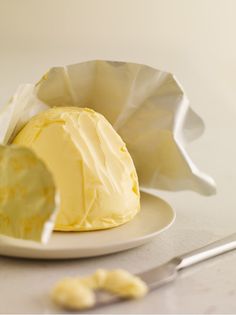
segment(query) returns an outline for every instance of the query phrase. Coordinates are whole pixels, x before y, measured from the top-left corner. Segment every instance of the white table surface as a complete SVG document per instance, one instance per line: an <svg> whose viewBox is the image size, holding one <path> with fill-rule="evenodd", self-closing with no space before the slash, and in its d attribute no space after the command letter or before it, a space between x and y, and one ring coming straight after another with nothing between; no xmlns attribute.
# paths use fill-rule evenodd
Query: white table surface
<svg viewBox="0 0 236 315"><path fill-rule="evenodd" d="M195 248L232 233L236 231L236 166L235 124L236 116L236 92L235 75L236 67L235 20L236 1L232 0L162 0L90 0L86 1L42 0L0 0L0 103L3 104L14 92L18 84L36 81L50 66L68 64L93 59L102 59L125 60L143 63L175 73L187 92L193 107L204 119L207 127L203 137L190 145L188 149L193 159L200 168L213 176L217 182L218 192L214 197L203 197L191 192L172 193L160 192L160 196L164 197L176 210L177 216L175 224L149 244L126 252L97 258L61 261L35 261L0 257L0 313L58 313L63 312L50 303L47 293L55 281L65 276L91 273L98 267L109 268L124 268L135 273L162 263L174 256ZM99 313L236 313L236 252L232 252L192 268L182 273L177 281L150 294L143 300L116 305L96 311Z"/></svg>

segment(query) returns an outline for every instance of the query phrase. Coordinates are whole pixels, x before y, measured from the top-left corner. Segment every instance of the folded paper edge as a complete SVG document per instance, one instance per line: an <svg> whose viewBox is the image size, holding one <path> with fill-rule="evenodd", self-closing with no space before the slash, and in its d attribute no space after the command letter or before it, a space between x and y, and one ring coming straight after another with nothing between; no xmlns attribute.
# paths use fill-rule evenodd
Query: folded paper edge
<svg viewBox="0 0 236 315"><path fill-rule="evenodd" d="M174 189L178 191L189 190L193 190L203 195L210 195L215 194L216 190L216 186L214 180L209 176L203 172L200 171L192 161L184 147L184 143L193 140L197 138L203 133L204 129L204 124L201 118L193 111L189 105L189 102L184 91L184 90L179 82L173 74L171 74L177 85L182 92L184 99L183 106L178 107L180 112L176 114L175 121L179 122L174 126L173 131L173 136L175 143L191 172L190 180L192 181L191 188L181 189ZM36 98L35 89L39 83L36 83L36 85L30 84L21 85L10 101L4 106L0 110L0 122L1 120L1 115L4 114L4 109L7 110L9 105L14 101L14 97L18 96L18 90L24 95L24 92L33 93ZM185 137L181 131L181 128L184 129L185 124L191 116L195 121L195 128L190 128L193 129L190 136ZM126 62L106 61L109 63L123 64ZM46 75L51 71L56 68L64 68L62 67L53 67L47 71ZM11 137L8 137L8 139L4 139L3 143L7 143ZM48 106L37 98L37 101L42 103L46 107ZM71 66L79 64L80 63L76 63L68 66L72 67ZM146 65L142 65L151 68L156 70L156 69ZM0 134L0 141L2 141L1 136L1 131ZM157 190L162 190L159 188L153 188ZM91 62L100 60L92 60Z"/></svg>
<svg viewBox="0 0 236 315"><path fill-rule="evenodd" d="M193 111L189 105L189 101L182 87L176 79L176 83L183 92L181 105L178 109L176 113L173 130L173 138L176 144L179 151L189 168L191 172L192 176L192 190L193 190L203 195L208 196L216 194L216 185L214 180L212 177L201 171L199 169L192 160L186 150L182 143L186 142L182 132L185 124L188 119L190 114L197 119L198 124L198 128L195 128L195 132L200 132L201 135L204 130L205 126L203 120ZM194 137L194 141L195 139L198 137Z"/></svg>

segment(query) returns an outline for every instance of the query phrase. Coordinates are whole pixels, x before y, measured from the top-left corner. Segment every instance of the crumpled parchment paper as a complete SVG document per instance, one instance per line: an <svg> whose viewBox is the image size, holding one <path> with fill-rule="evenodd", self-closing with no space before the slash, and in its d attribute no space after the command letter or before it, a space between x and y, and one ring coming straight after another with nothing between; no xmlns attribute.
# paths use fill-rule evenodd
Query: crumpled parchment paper
<svg viewBox="0 0 236 315"><path fill-rule="evenodd" d="M7 104L0 109L0 143L7 145L16 134L32 116L53 106L70 106L89 107L103 114L110 122L126 143L133 159L137 170L141 189L148 191L163 190L177 191L182 190L192 190L204 195L210 195L215 193L215 185L213 179L198 169L189 156L185 148L186 143L200 136L204 129L203 122L199 117L189 106L189 101L183 89L172 74L155 69L145 65L124 62L102 61L95 60L62 67L51 68L36 85L32 84L21 85Z"/></svg>

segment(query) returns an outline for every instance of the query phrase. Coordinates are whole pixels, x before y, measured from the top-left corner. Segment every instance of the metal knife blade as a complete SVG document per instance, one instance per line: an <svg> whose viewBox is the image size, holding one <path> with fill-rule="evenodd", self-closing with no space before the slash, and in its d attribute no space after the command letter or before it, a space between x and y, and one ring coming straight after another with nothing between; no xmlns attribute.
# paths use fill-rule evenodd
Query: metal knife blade
<svg viewBox="0 0 236 315"><path fill-rule="evenodd" d="M179 262L178 258L175 258L166 263L162 265L146 271L136 275L140 278L148 285L149 290L152 290L157 288L174 280L175 280L178 274L178 266L180 262Z"/></svg>
<svg viewBox="0 0 236 315"><path fill-rule="evenodd" d="M160 266L148 270L138 274L135 275L140 278L147 284L149 291L153 290L159 287L175 280L178 274L178 266L180 262L178 258L175 258ZM126 300L113 295L109 294L105 292L97 292L96 297L96 307L98 307L116 303L122 301Z"/></svg>
<svg viewBox="0 0 236 315"><path fill-rule="evenodd" d="M174 258L168 262L162 265L136 275L139 277L147 284L150 291L155 289L176 279L179 271L206 260L236 249L236 233L222 239L209 244L205 246L194 250L188 253L178 256ZM104 294L103 292L99 292L97 296L96 307L98 307L112 304L118 302L125 300L112 295Z"/></svg>

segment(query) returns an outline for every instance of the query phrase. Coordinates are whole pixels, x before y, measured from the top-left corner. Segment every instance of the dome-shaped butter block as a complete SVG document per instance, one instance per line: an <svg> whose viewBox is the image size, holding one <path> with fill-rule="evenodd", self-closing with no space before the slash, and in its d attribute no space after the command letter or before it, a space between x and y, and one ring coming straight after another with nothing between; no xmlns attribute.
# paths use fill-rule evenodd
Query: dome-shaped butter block
<svg viewBox="0 0 236 315"><path fill-rule="evenodd" d="M57 107L48 110L32 118L17 135L13 142L32 148L46 164L53 175L60 194L61 203L54 230L69 231L95 230L115 227L132 219L140 209L140 200L137 175L132 159L123 141L105 118L92 110L73 107Z"/></svg>

